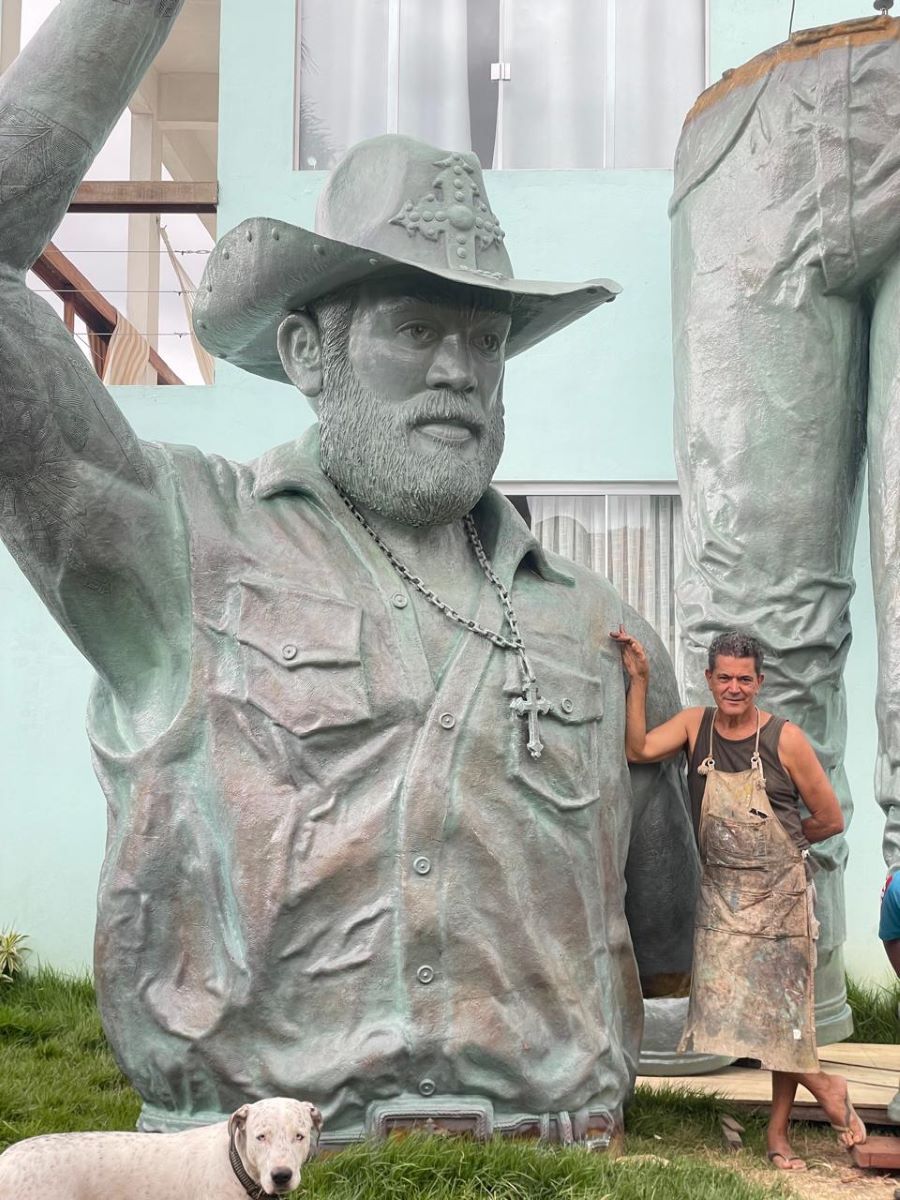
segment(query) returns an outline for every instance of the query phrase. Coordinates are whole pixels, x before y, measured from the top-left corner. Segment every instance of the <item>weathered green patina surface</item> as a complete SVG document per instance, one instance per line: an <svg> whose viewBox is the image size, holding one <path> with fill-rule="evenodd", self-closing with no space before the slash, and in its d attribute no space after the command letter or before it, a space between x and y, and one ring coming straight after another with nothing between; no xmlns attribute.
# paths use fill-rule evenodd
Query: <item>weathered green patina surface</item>
<svg viewBox="0 0 900 1200"><path fill-rule="evenodd" d="M168 31L179 5L145 0L66 0L0 83L0 456L3 536L49 608L97 670L88 728L111 819L100 890L96 958L99 1001L111 1045L145 1100L143 1127L157 1130L217 1118L244 1100L279 1093L315 1100L335 1141L384 1125L391 1112L432 1110L486 1128L529 1124L568 1137L618 1122L633 1079L641 1022L640 978L687 970L697 863L679 777L671 765L628 773L623 753L624 685L617 651L606 635L623 620L650 646L655 661L651 721L660 722L679 705L671 669L658 642L604 580L543 552L508 503L488 486L503 446L503 361L612 296L603 280L574 285L515 281L477 163L403 138L382 139L353 153L326 190L317 234L259 218L226 236L213 260L197 315L200 335L239 365L295 383L316 405L321 424L307 437L241 466L189 448L147 445L135 437L53 312L26 288L24 276L66 208L66 201ZM433 598L510 641L512 649L449 620ZM488 580L462 522L468 511L497 583ZM376 533L410 569L401 576L372 536ZM540 755L526 718L537 704Z"/></svg>
<svg viewBox="0 0 900 1200"><path fill-rule="evenodd" d="M849 822L853 807L843 764L847 725L843 673L851 638L852 565L864 471L868 467L872 565L879 646L875 794L885 813L884 855L889 868L900 867L900 636L897 618L900 583L897 317L900 305L900 20L877 16L804 31L730 72L702 96L688 116L677 153L672 218L677 463L685 508L686 567L678 590L689 680L700 680L705 647L719 629L754 629L770 650L766 685L773 707L805 730L830 777ZM816 987L821 1039L836 1040L852 1030L843 979L845 837L815 846L821 932Z"/></svg>

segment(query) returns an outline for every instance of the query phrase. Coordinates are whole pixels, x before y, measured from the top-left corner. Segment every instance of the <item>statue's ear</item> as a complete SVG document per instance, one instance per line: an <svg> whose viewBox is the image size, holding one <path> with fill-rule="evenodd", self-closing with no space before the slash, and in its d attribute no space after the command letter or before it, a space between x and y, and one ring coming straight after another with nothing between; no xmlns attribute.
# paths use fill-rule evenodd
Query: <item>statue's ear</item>
<svg viewBox="0 0 900 1200"><path fill-rule="evenodd" d="M310 399L317 397L321 391L323 378L320 334L317 323L307 312L300 311L289 314L281 323L277 335L277 345L280 358L286 374L299 390Z"/></svg>

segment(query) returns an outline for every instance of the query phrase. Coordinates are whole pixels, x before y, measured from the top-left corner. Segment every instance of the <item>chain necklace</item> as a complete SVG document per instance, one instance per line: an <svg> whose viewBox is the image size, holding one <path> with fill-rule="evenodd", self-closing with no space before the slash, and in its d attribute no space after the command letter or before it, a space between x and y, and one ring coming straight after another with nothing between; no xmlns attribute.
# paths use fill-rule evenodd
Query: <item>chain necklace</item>
<svg viewBox="0 0 900 1200"><path fill-rule="evenodd" d="M353 502L340 488L336 488L347 508L384 554L396 572L447 618L504 650L515 653L519 664L523 693L510 701L510 709L519 717L528 721L528 735L527 748L532 758L539 759L543 751L538 718L549 711L549 702L541 696L526 651L508 589L494 573L471 514L467 514L463 519L464 528L480 567L499 598L504 611L504 618L510 633L509 637L484 627L474 620L466 618L444 601L402 562L370 524Z"/></svg>

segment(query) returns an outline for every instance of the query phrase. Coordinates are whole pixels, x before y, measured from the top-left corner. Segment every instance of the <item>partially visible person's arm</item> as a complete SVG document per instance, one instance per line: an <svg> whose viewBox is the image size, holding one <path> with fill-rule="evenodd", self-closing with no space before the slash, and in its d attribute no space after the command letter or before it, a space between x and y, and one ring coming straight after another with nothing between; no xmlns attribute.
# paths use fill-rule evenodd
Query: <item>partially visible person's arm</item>
<svg viewBox="0 0 900 1200"><path fill-rule="evenodd" d="M646 725L646 704L650 673L649 661L643 646L620 626L619 630L609 635L621 646L623 666L630 680L626 703L626 758L629 763L648 763L660 761L688 747L689 742L689 716L696 710L683 710L648 732Z"/></svg>
<svg viewBox="0 0 900 1200"><path fill-rule="evenodd" d="M796 787L810 815L801 823L804 835L811 844L821 842L844 831L844 822L838 799L809 741L797 726L789 722L783 726L778 748L780 760Z"/></svg>
<svg viewBox="0 0 900 1200"><path fill-rule="evenodd" d="M883 942L888 959L896 974L900 977L900 871L889 876L882 896L879 929L879 937Z"/></svg>

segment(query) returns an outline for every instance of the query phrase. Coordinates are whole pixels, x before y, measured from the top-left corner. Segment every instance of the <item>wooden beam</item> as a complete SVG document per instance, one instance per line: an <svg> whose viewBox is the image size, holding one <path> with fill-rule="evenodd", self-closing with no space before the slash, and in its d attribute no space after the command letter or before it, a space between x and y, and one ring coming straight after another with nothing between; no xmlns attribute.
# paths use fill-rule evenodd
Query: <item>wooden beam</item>
<svg viewBox="0 0 900 1200"><path fill-rule="evenodd" d="M70 212L106 213L110 212L143 213L183 212L192 213L216 213L218 205L218 182L144 181L86 181L79 186L69 207Z"/></svg>
<svg viewBox="0 0 900 1200"><path fill-rule="evenodd" d="M62 298L67 318L72 314L79 316L84 322L90 334L108 341L115 329L120 313L107 298L93 287L88 280L58 247L50 243L32 269L41 281ZM159 384L179 385L183 382L151 346L149 355L151 368L156 372ZM92 346L95 362L98 356L96 346Z"/></svg>

